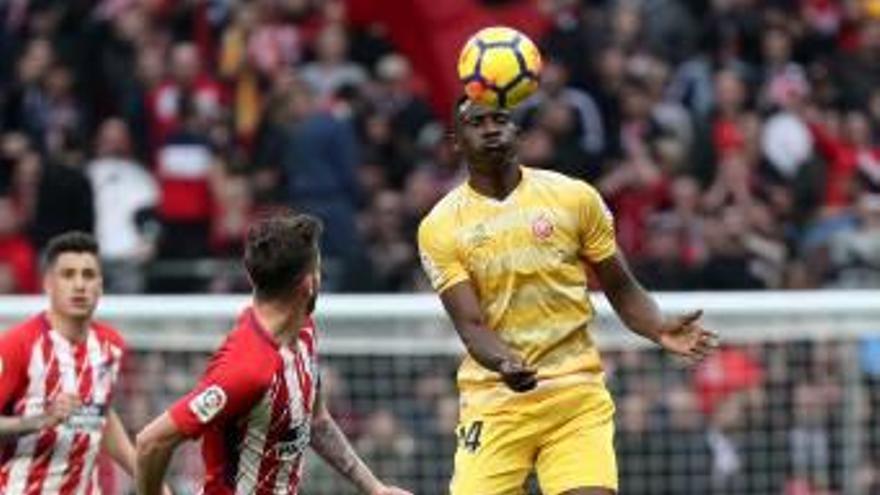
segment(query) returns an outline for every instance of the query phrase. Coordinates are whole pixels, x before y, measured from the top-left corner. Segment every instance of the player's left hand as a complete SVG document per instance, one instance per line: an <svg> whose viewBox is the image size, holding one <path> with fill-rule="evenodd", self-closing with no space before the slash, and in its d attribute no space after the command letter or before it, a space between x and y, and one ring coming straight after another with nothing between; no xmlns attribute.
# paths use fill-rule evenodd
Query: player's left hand
<svg viewBox="0 0 880 495"><path fill-rule="evenodd" d="M412 493L403 489L392 486L383 486L378 489L372 492L371 495L413 495Z"/></svg>
<svg viewBox="0 0 880 495"><path fill-rule="evenodd" d="M718 335L703 328L697 321L702 315L702 310L697 310L690 313L666 320L659 336L658 343L665 349L670 352L683 357L693 364L700 361L709 355L718 347L719 341Z"/></svg>

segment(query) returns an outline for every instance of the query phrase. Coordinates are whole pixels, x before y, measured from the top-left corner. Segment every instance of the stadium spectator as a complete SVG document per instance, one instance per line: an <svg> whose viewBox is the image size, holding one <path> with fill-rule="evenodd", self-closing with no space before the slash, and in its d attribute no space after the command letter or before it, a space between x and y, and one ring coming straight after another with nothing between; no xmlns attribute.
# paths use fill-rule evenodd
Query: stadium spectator
<svg viewBox="0 0 880 495"><path fill-rule="evenodd" d="M660 434L665 436L667 442L663 457L665 465L664 476L666 494L670 495L682 493L709 493L710 454L708 440L705 433L705 419L700 415L696 396L687 386L674 384L665 395L664 403L666 423ZM673 446L668 439L675 439Z"/></svg>
<svg viewBox="0 0 880 495"><path fill-rule="evenodd" d="M13 200L8 197L0 197L0 293L7 294L32 294L38 292L39 284L37 269L37 256L28 239L21 231Z"/></svg>
<svg viewBox="0 0 880 495"><path fill-rule="evenodd" d="M302 69L302 77L304 82L312 87L318 102L326 103L335 96L340 89L351 86L357 87L367 82L367 73L363 68L348 59L349 39L344 27L329 23L321 32L317 38L315 47L316 55L316 60L305 65Z"/></svg>
<svg viewBox="0 0 880 495"><path fill-rule="evenodd" d="M172 130L166 132L161 145L157 151L155 172L159 182L160 196L157 213L162 222L162 236L160 250L164 258L179 259L190 259L208 256L210 252L210 229L215 201L213 183L221 167L219 157L209 135L209 123L205 115L198 110L197 96L193 94L180 94L174 119L179 121Z"/></svg>
<svg viewBox="0 0 880 495"><path fill-rule="evenodd" d="M250 144L257 130L263 101L262 90L279 71L300 61L302 54L301 36L294 26L284 21L284 17L278 11L278 7L269 2L239 3L235 6L233 18L223 34L220 46L219 71L230 85L236 137L246 144Z"/></svg>
<svg viewBox="0 0 880 495"><path fill-rule="evenodd" d="M326 261L324 269L328 271L326 286L327 290L337 290L341 288L361 245L356 227L355 218L361 196L357 175L359 149L354 131L349 123L338 119L328 112L319 108L317 98L308 85L300 81L295 81L280 95L281 115L277 117L274 141L265 145L271 148L263 152L267 162L279 167L285 179L284 201L298 210L314 214L323 220L326 227L322 240L322 253Z"/></svg>
<svg viewBox="0 0 880 495"><path fill-rule="evenodd" d="M150 148L152 153L156 152L184 120L193 116L201 119L216 118L225 110L227 99L223 88L207 70L203 70L202 60L195 44L183 42L173 46L170 51L170 76L149 91L147 98L147 108L149 119ZM182 101L188 98L194 109L184 108Z"/></svg>
<svg viewBox="0 0 880 495"><path fill-rule="evenodd" d="M406 240L403 223L405 219L403 199L399 193L385 190L376 196L367 214L364 229L364 236L373 284L370 289L375 292L398 292L410 283L413 271L418 269L417 255L411 244Z"/></svg>
<svg viewBox="0 0 880 495"><path fill-rule="evenodd" d="M553 100L563 103L574 114L575 130L575 142L586 155L581 157L583 161L580 166L596 161L606 150L606 133L598 106L591 96L582 90L569 86L570 77L568 73L568 67L550 58L542 69L540 87L538 93L516 110L524 116L523 127L529 127L528 118L534 119L534 114L544 105Z"/></svg>
<svg viewBox="0 0 880 495"><path fill-rule="evenodd" d="M822 486L829 486L831 462L831 435L827 428L830 402L827 397L828 393L820 384L801 382L794 386L792 407L795 412L792 429L790 430L788 439L790 447L793 474L798 477L809 480L814 484Z"/></svg>
<svg viewBox="0 0 880 495"><path fill-rule="evenodd" d="M378 409L365 418L364 433L356 443L357 450L380 478L396 484L412 484L414 469L415 441L408 433L403 430L399 421L389 409Z"/></svg>
<svg viewBox="0 0 880 495"><path fill-rule="evenodd" d="M421 94L424 89L413 73L409 61L402 55L398 53L390 53L381 57L375 65L376 79L375 84L371 85L370 96L371 101L376 105L376 111L390 116L391 127L394 135L404 137L407 148L415 145L417 140L425 127L434 122L434 112ZM406 153L412 153L412 149L405 149Z"/></svg>
<svg viewBox="0 0 880 495"><path fill-rule="evenodd" d="M84 162L84 152L77 147L79 143L65 142L65 148L52 160L34 150L30 150L21 157L15 171L16 190L15 194L20 206L23 219L27 223L32 241L37 250L41 250L52 237L66 231L73 230L92 232L94 228L95 218L93 194L89 181L82 169Z"/></svg>
<svg viewBox="0 0 880 495"><path fill-rule="evenodd" d="M418 426L426 429L417 438L417 450L416 454L417 466L416 477L418 484L417 492L421 495L443 495L447 493L448 487L448 475L452 470L452 460L457 444L457 438L454 433L458 422L458 399L451 394L437 398L434 415ZM440 380L444 383L450 384L448 380Z"/></svg>
<svg viewBox="0 0 880 495"><path fill-rule="evenodd" d="M859 197L855 212L857 223L852 229L836 235L832 242L830 255L837 285L844 287L876 287L880 280L880 232L880 195L866 193Z"/></svg>
<svg viewBox="0 0 880 495"><path fill-rule="evenodd" d="M634 265L633 269L639 276L646 288L657 290L686 290L696 285L696 273L685 264L682 255L684 251L681 247L682 237L686 234L687 224L679 224L674 217L667 215L657 215L649 220L645 255Z"/></svg>
<svg viewBox="0 0 880 495"><path fill-rule="evenodd" d="M651 404L644 396L637 394L629 394L619 400L619 431L615 439L621 461L620 470L621 481L620 486L621 492L636 494L658 493L654 481L663 475L663 456L661 439L655 434L655 425L651 425Z"/></svg>
<svg viewBox="0 0 880 495"><path fill-rule="evenodd" d="M127 124L119 119L107 119L99 128L95 146L95 157L87 166L86 171L94 192L96 220L95 230L97 239L102 247L101 257L104 268L105 286L109 292L126 293L139 293L145 290L144 264L155 256L158 227L155 209L159 199L159 189L155 179L144 166L133 159L132 142Z"/></svg>
<svg viewBox="0 0 880 495"><path fill-rule="evenodd" d="M42 38L35 38L27 42L16 62L15 77L12 84L7 85L3 101L3 126L5 131L16 130L25 133L33 142L42 144L46 123L46 114L45 101L47 96L44 86L45 80L55 59L55 54L50 41Z"/></svg>

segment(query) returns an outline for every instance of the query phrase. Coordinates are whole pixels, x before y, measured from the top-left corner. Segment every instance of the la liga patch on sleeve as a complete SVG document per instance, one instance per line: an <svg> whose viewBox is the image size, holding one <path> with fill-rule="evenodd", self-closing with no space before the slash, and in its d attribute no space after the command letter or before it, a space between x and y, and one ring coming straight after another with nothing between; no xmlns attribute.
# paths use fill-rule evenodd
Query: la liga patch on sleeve
<svg viewBox="0 0 880 495"><path fill-rule="evenodd" d="M227 402L227 396L224 390L218 385L211 385L204 390L199 394L189 401L189 407L191 411L202 424L207 423L217 415L225 406Z"/></svg>

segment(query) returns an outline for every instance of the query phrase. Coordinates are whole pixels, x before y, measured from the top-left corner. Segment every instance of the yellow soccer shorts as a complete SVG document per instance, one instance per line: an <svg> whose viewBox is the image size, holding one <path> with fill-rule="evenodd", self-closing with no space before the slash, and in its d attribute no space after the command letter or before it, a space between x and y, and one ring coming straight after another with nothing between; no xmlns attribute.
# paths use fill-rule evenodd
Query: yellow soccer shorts
<svg viewBox="0 0 880 495"><path fill-rule="evenodd" d="M547 390L540 389L483 406L463 401L461 420L457 428L458 446L455 457L455 468L450 488L452 495L523 495L526 477L534 468L544 495L558 495L574 488L597 487L618 490L618 477L614 445L613 402L607 389L602 384L578 384Z"/></svg>

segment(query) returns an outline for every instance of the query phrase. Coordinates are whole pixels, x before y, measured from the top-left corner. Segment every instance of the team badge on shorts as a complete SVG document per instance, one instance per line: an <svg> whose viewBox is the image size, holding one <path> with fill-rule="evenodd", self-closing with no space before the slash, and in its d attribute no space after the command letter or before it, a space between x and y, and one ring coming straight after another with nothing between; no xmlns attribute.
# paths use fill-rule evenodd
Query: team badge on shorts
<svg viewBox="0 0 880 495"><path fill-rule="evenodd" d="M227 396L224 390L218 385L211 385L191 400L188 405L190 409L200 422L207 423L217 415L223 408L227 401Z"/></svg>
<svg viewBox="0 0 880 495"><path fill-rule="evenodd" d="M542 213L535 218L532 222L531 229L534 236L537 240L542 241L549 239L552 235L554 231L554 226L548 216Z"/></svg>

